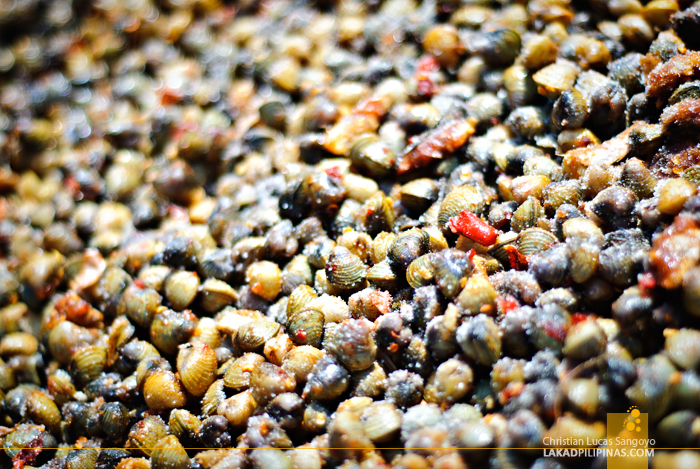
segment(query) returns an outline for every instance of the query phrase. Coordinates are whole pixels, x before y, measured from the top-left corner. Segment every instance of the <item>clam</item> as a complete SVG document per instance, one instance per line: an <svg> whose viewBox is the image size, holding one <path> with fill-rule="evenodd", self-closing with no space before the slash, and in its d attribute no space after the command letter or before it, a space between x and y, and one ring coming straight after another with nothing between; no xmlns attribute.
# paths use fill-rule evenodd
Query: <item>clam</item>
<svg viewBox="0 0 700 469"><path fill-rule="evenodd" d="M323 312L314 308L303 308L291 316L287 329L293 341L299 345L310 345L316 347L320 346L323 336L323 328L325 321L325 317Z"/></svg>
<svg viewBox="0 0 700 469"><path fill-rule="evenodd" d="M189 393L195 396L199 396L203 395L216 378L217 361L215 352L207 344L200 342L185 344L180 347L177 358L177 369L182 383Z"/></svg>
<svg viewBox="0 0 700 469"><path fill-rule="evenodd" d="M529 255L549 249L554 244L558 242L558 239L550 232L537 228L529 228L520 233L517 240L517 246L519 251L524 255Z"/></svg>
<svg viewBox="0 0 700 469"><path fill-rule="evenodd" d="M346 248L338 246L332 250L325 267L326 273L328 280L331 284L340 288L349 289L353 289L359 287L364 283L367 269L359 257L353 254Z"/></svg>

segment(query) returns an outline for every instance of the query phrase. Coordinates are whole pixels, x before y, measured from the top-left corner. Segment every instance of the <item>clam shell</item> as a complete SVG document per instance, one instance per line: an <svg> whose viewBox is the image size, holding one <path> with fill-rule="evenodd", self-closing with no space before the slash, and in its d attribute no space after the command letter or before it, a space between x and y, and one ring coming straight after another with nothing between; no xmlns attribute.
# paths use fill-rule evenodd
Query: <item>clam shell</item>
<svg viewBox="0 0 700 469"><path fill-rule="evenodd" d="M514 232L519 232L525 229L535 227L537 224L538 220L544 216L544 210L538 200L533 197L529 197L526 201L522 203L514 213L511 223L511 227Z"/></svg>
<svg viewBox="0 0 700 469"><path fill-rule="evenodd" d="M399 194L402 204L411 211L418 214L425 212L438 198L439 192L439 185L435 180L426 178L420 178L405 184L401 187Z"/></svg>
<svg viewBox="0 0 700 469"><path fill-rule="evenodd" d="M228 284L221 280L211 278L206 280L202 285L201 292L201 305L208 313L215 313L227 306L236 302L239 297L238 293Z"/></svg>
<svg viewBox="0 0 700 469"><path fill-rule="evenodd" d="M245 353L244 355L236 359L228 368L224 377L223 382L225 386L238 390L242 390L248 388L250 384L250 376L253 370L265 361L265 360L262 356L255 353Z"/></svg>
<svg viewBox="0 0 700 469"><path fill-rule="evenodd" d="M61 414L55 402L47 395L43 392L34 390L28 394L26 402L26 414L34 423L45 426L52 434L59 435L60 431Z"/></svg>
<svg viewBox="0 0 700 469"><path fill-rule="evenodd" d="M224 379L219 379L213 383L208 389L202 399L202 414L206 416L211 415L215 413L220 403L224 401L226 397L224 390Z"/></svg>
<svg viewBox="0 0 700 469"><path fill-rule="evenodd" d="M356 288L360 286L364 283L367 269L358 256L354 255L347 248L336 246L332 251L325 266L326 275L329 282L333 285L341 288L350 289Z"/></svg>
<svg viewBox="0 0 700 469"><path fill-rule="evenodd" d="M290 320L288 328L289 335L294 342L299 345L310 345L316 347L320 347L323 336L325 317L323 312L313 308L309 308L296 312Z"/></svg>
<svg viewBox="0 0 700 469"><path fill-rule="evenodd" d="M189 469L191 464L189 456L176 437L171 434L157 441L156 447L153 451L151 458L152 469Z"/></svg>
<svg viewBox="0 0 700 469"><path fill-rule="evenodd" d="M157 442L162 438L166 436L168 432L168 428L160 416L149 415L134 425L132 427L128 435L126 447L138 450L147 457L150 457Z"/></svg>
<svg viewBox="0 0 700 469"><path fill-rule="evenodd" d="M102 372L105 368L107 360L107 348L95 345L83 347L74 354L71 360L70 369L73 379L80 385L84 385L96 379Z"/></svg>
<svg viewBox="0 0 700 469"><path fill-rule="evenodd" d="M371 267L367 273L367 280L374 286L383 289L391 289L397 284L397 276L386 260Z"/></svg>
<svg viewBox="0 0 700 469"><path fill-rule="evenodd" d="M485 198L481 190L473 186L462 186L453 190L446 195L440 206L437 219L438 225L445 233L451 232L449 226L449 219L458 215L465 209L470 211L478 215L484 210L485 204Z"/></svg>
<svg viewBox="0 0 700 469"><path fill-rule="evenodd" d="M218 365L216 354L207 344L200 342L196 342L182 345L178 353L177 360L177 369L182 383L190 394L197 396L202 396L214 381L216 377L216 373Z"/></svg>
<svg viewBox="0 0 700 469"><path fill-rule="evenodd" d="M364 410L361 415L361 421L366 436L374 442L380 443L390 441L400 430L402 419L401 415L393 404L388 402L378 402L371 405Z"/></svg>
<svg viewBox="0 0 700 469"><path fill-rule="evenodd" d="M129 422L128 409L123 404L115 402L104 403L100 408L100 426L110 439L117 442L121 440L128 426Z"/></svg>
<svg viewBox="0 0 700 469"><path fill-rule="evenodd" d="M95 467L99 453L98 449L92 448L84 448L73 451L66 456L65 463L66 469L91 469Z"/></svg>
<svg viewBox="0 0 700 469"><path fill-rule="evenodd" d="M183 440L194 437L198 433L202 426L202 421L190 412L184 409L175 409L170 413L169 424L169 429L172 434L176 436L179 440Z"/></svg>
<svg viewBox="0 0 700 469"><path fill-rule="evenodd" d="M315 292L309 285L300 285L293 290L289 297L287 305L287 318L291 319L295 313L299 311L311 301L319 296Z"/></svg>
<svg viewBox="0 0 700 469"><path fill-rule="evenodd" d="M23 355L27 356L32 355L38 351L38 340L31 334L23 332L14 332L7 335L0 340L0 354L4 357L10 357L16 355Z"/></svg>
<svg viewBox="0 0 700 469"><path fill-rule="evenodd" d="M150 375L144 383L143 394L146 403L150 409L157 410L166 410L183 407L186 403L187 399L184 388L181 382L171 371L163 370L158 370Z"/></svg>
<svg viewBox="0 0 700 469"><path fill-rule="evenodd" d="M433 261L436 256L433 252L419 257L410 264L406 272L406 278L409 284L413 288L418 288L433 283L435 279L435 275L433 265Z"/></svg>
<svg viewBox="0 0 700 469"><path fill-rule="evenodd" d="M530 228L521 232L518 237L517 244L518 250L525 256L546 250L558 241L555 235L547 231L537 228Z"/></svg>
<svg viewBox="0 0 700 469"><path fill-rule="evenodd" d="M240 328L236 337L236 344L243 350L247 352L258 350L264 346L265 342L275 336L279 332L281 325L275 322L265 319L263 320L258 320L246 323Z"/></svg>

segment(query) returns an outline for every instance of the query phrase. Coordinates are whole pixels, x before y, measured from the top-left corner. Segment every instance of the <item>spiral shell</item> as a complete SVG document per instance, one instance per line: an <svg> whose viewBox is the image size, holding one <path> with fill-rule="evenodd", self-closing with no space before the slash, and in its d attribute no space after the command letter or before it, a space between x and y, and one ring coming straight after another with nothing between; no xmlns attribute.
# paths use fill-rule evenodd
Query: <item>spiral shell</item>
<svg viewBox="0 0 700 469"><path fill-rule="evenodd" d="M332 251L325 266L325 271L329 282L335 286L346 289L352 289L357 288L364 284L367 269L359 257L351 253L347 248L336 246Z"/></svg>
<svg viewBox="0 0 700 469"><path fill-rule="evenodd" d="M264 404L272 399L276 396L285 392L292 392L296 386L296 380L282 368L267 362L262 363L253 370L250 377L250 386L252 395L256 402L260 404Z"/></svg>
<svg viewBox="0 0 700 469"><path fill-rule="evenodd" d="M315 347L308 345L301 345L290 350L285 357L283 362L282 367L286 372L294 376L297 382L306 382L308 377L314 366L324 354L322 351Z"/></svg>
<svg viewBox="0 0 700 469"><path fill-rule="evenodd" d="M291 338L297 345L310 345L316 347L320 347L322 339L325 321L325 317L323 312L314 308L306 308L293 314L289 322L288 331Z"/></svg>
<svg viewBox="0 0 700 469"><path fill-rule="evenodd" d="M388 174L393 168L396 162L396 155L387 144L374 135L368 134L357 139L350 149L349 156L354 165L367 171L371 174L380 177Z"/></svg>
<svg viewBox="0 0 700 469"><path fill-rule="evenodd" d="M216 377L217 363L216 353L207 344L200 342L195 342L182 345L179 350L177 358L177 369L182 383L189 393L195 396L202 396L214 381Z"/></svg>
<svg viewBox="0 0 700 469"><path fill-rule="evenodd" d="M376 357L377 348L371 333L372 327L372 323L365 319L349 319L340 324L331 331L327 340L326 349L331 353L346 367L351 371L359 371L368 368L374 361Z"/></svg>

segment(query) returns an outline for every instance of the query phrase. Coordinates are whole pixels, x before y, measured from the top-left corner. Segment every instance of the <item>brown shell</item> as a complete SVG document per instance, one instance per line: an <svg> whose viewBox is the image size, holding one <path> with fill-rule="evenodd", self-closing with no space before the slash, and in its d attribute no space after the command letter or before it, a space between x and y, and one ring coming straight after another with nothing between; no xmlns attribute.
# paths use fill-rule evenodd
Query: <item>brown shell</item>
<svg viewBox="0 0 700 469"><path fill-rule="evenodd" d="M183 407L187 401L184 387L178 378L171 371L163 370L158 370L150 375L146 380L143 391L144 398L148 407L154 410L165 410Z"/></svg>
<svg viewBox="0 0 700 469"><path fill-rule="evenodd" d="M226 387L232 388L236 390L243 390L250 386L250 376L252 372L256 367L265 362L265 358L260 355L255 353L246 353L231 364L226 372L223 381Z"/></svg>

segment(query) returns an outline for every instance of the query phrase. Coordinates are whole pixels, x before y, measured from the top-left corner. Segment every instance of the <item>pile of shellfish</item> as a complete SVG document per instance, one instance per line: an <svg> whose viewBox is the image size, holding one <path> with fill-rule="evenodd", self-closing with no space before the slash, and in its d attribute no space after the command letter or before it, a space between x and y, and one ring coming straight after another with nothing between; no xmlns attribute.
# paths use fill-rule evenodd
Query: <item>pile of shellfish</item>
<svg viewBox="0 0 700 469"><path fill-rule="evenodd" d="M700 7L685 0L501 0L282 0L229 2L220 0L0 0L0 466L18 469L302 469L447 468L538 469L604 467L605 459L543 458L545 441L605 440L607 414L635 408L649 415L649 435L657 449L652 468L700 467L700 452L658 450L700 447Z"/></svg>

